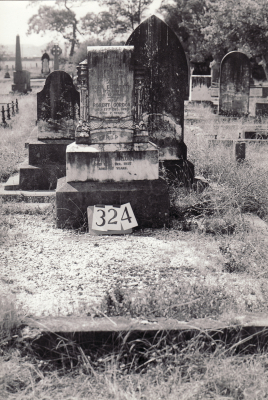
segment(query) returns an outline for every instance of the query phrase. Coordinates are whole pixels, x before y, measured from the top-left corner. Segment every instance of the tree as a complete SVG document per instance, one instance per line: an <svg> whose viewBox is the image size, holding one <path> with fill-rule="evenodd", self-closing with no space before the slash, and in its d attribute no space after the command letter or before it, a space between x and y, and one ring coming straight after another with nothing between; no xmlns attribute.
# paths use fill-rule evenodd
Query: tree
<svg viewBox="0 0 268 400"><path fill-rule="evenodd" d="M245 52L249 56L261 56L265 65L268 53L268 0L176 0L171 4L169 0L163 0L160 10L164 13L166 22L170 25L180 38L185 49L192 61L201 61L210 55L219 60L230 51L235 50L240 50Z"/></svg>
<svg viewBox="0 0 268 400"><path fill-rule="evenodd" d="M74 53L75 47L78 43L77 34L79 32L78 25L79 23L74 12L68 5L67 0L61 1L62 0L57 0L53 6L41 5L38 10L36 15L35 13L28 21L28 29L27 34L44 32L49 31L54 31L62 34L63 38L67 40L71 43L70 52L70 57L72 57Z"/></svg>
<svg viewBox="0 0 268 400"><path fill-rule="evenodd" d="M207 13L208 9L208 0L174 0L173 3L168 0L163 0L160 7L160 11L164 16L166 23L172 28L179 38L187 54L192 61L202 61L207 58L210 54L205 46L204 35L202 32L203 27L207 24L208 17Z"/></svg>
<svg viewBox="0 0 268 400"><path fill-rule="evenodd" d="M208 11L208 17L211 23L202 29L207 50L216 56L223 56L228 52L234 50L240 50L244 52L250 57L261 57L266 77L268 78L268 5L267 0L225 0L220 2Z"/></svg>
<svg viewBox="0 0 268 400"><path fill-rule="evenodd" d="M99 13L100 14L88 13L82 20L82 25L83 29L88 30L102 36L105 39L109 38L110 40L123 34L134 30L136 26L140 24L145 12L153 0L100 0L100 6L104 7L104 11Z"/></svg>

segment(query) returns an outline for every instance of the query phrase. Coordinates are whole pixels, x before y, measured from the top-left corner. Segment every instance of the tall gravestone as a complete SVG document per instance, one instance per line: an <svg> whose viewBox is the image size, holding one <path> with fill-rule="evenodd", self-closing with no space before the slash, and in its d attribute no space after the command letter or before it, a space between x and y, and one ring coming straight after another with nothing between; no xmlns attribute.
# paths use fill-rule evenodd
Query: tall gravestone
<svg viewBox="0 0 268 400"><path fill-rule="evenodd" d="M57 45L54 45L52 49L51 48L51 53L54 57L54 71L59 70L59 57L62 53L62 49Z"/></svg>
<svg viewBox="0 0 268 400"><path fill-rule="evenodd" d="M234 51L227 54L221 61L220 78L219 105L219 114L229 116L247 116L249 111L249 102L250 82L251 72L249 59L245 54L237 51Z"/></svg>
<svg viewBox="0 0 268 400"><path fill-rule="evenodd" d="M136 96L135 109L135 118L140 124L144 124L148 128L150 140L159 146L160 150L160 160L183 159L187 158L187 150L184 141L184 101L189 90L188 85L188 64L184 50L178 38L172 30L161 20L153 15L144 21L136 28L125 44L134 46L135 96Z"/></svg>
<svg viewBox="0 0 268 400"><path fill-rule="evenodd" d="M59 179L56 192L56 202L58 227L67 226L77 227L83 225L87 207L99 204L120 206L126 203L130 203L140 227L163 226L167 219L169 207L169 198L166 183L159 179L158 171L159 165L158 150L157 146L149 142L148 132L135 116L133 46L87 47L88 56L87 63L87 74L88 96L81 96L85 102L82 107L87 111L82 113L82 118L76 130L76 141L67 147L66 154L66 178ZM85 83L84 79L79 76L80 90Z"/></svg>
<svg viewBox="0 0 268 400"><path fill-rule="evenodd" d="M52 190L56 188L57 179L66 175L66 147L75 140L75 128L79 120L79 111L80 101L79 94L74 87L72 79L65 71L55 71L50 74L46 80L43 90L37 94L37 125L31 134L28 144L28 150L29 154L28 159L20 168L19 175L19 188L22 190Z"/></svg>
<svg viewBox="0 0 268 400"><path fill-rule="evenodd" d="M20 44L20 38L18 34L16 37L16 53L15 68L15 72L13 73L14 85L12 85L12 91L17 91L22 93L26 93L31 90L30 83L30 73L27 71L22 69L21 53Z"/></svg>

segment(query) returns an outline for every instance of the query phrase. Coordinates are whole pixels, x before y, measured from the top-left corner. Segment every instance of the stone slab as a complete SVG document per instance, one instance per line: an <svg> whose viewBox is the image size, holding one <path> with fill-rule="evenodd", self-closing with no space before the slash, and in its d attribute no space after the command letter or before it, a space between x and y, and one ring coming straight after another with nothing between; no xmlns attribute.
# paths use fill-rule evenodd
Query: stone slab
<svg viewBox="0 0 268 400"><path fill-rule="evenodd" d="M87 226L87 207L99 204L114 205L118 205L130 203L138 223L138 228L160 228L167 224L169 219L169 199L168 188L164 180L161 179L148 181L112 182L66 182L66 178L58 179L56 194L57 227L77 228Z"/></svg>
<svg viewBox="0 0 268 400"><path fill-rule="evenodd" d="M34 191L34 190L30 191L18 190L5 190L4 184L0 184L0 197L3 202L14 202L39 203L45 203L51 201L51 198L55 198L56 195L54 190L48 191L50 190L38 190Z"/></svg>
<svg viewBox="0 0 268 400"><path fill-rule="evenodd" d="M27 164L21 164L19 172L19 188L22 190L54 190L56 187L58 179L66 175L66 165L52 164L46 164L39 166L35 166Z"/></svg>
<svg viewBox="0 0 268 400"><path fill-rule="evenodd" d="M124 317L100 317L96 318L90 317L46 317L38 319L26 319L26 322L29 327L37 329L41 332L50 332L54 333L67 332L118 332L141 331L143 332L148 330L165 331L175 330L182 331L195 329L199 331L207 329L221 329L229 327L233 328L234 326L255 327L265 328L268 327L268 319L267 314L249 314L233 316L231 322L224 320L214 320L209 318L199 319L195 319L188 322L175 320L176 319L158 318L156 317L149 320L148 319Z"/></svg>
<svg viewBox="0 0 268 400"><path fill-rule="evenodd" d="M91 131L89 125L87 128L87 124L83 123L81 130L84 129L86 134L84 136L81 131L79 136L76 136L76 143L79 144L87 144L87 145L99 143L107 143L105 144L114 143L144 143L149 141L148 133L145 131L138 132L133 129L131 130L121 129L115 126L109 126L104 129L98 129Z"/></svg>
<svg viewBox="0 0 268 400"><path fill-rule="evenodd" d="M20 189L19 184L19 174L16 174L8 179L8 180L4 185L4 190L18 190Z"/></svg>
<svg viewBox="0 0 268 400"><path fill-rule="evenodd" d="M66 174L67 182L86 181L112 181L117 182L121 181L144 180L153 180L158 179L158 149L154 144L150 143L114 144L97 144L89 146L73 143L67 147L66 154Z"/></svg>
<svg viewBox="0 0 268 400"><path fill-rule="evenodd" d="M219 343L223 342L227 345L237 346L237 350L252 348L267 349L268 329L268 319L266 313L252 314L234 315L221 320L215 320L208 318L191 320L188 322L171 319L154 317L149 319L145 318L115 317L109 317L105 316L96 318L90 317L48 317L37 319L26 319L26 326L23 327L20 335L23 339L34 340L35 349L40 351L45 356L51 358L58 358L59 354L56 347L59 335L67 344L68 339L82 347L86 354L89 348L92 356L92 349L110 354L128 343L130 347L134 340L138 340L140 344L144 343L144 349L160 343L163 338L173 343L182 343L200 335L207 335L213 340Z"/></svg>
<svg viewBox="0 0 268 400"><path fill-rule="evenodd" d="M66 165L66 147L74 141L72 139L50 140L35 140L31 137L29 141L28 140L29 158L28 162L30 165L37 166L50 164L61 165Z"/></svg>

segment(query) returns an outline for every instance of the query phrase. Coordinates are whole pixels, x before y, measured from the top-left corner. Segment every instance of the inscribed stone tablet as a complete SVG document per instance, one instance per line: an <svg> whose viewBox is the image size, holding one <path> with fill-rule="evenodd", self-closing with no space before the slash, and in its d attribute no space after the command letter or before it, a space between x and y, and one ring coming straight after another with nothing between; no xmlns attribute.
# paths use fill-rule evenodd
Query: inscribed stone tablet
<svg viewBox="0 0 268 400"><path fill-rule="evenodd" d="M100 118L117 117L123 118L132 116L133 102L133 95L134 73L132 63L133 46L91 46L87 48L88 54L89 100L89 117L90 121L94 117Z"/></svg>

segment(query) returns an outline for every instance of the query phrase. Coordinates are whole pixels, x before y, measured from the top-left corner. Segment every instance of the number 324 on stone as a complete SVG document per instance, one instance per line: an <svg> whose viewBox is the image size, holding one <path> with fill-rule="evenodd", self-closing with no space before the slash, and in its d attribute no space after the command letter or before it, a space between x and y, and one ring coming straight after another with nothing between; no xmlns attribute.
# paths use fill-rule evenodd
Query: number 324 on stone
<svg viewBox="0 0 268 400"><path fill-rule="evenodd" d="M134 227L138 226L137 222L130 203L125 204L120 206L108 206L106 205L94 206L93 212L92 225L92 230L105 231L125 231Z"/></svg>

